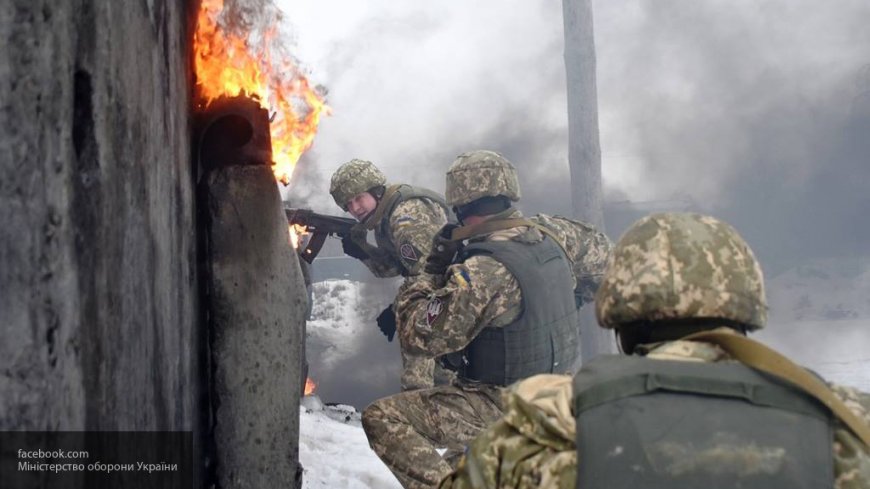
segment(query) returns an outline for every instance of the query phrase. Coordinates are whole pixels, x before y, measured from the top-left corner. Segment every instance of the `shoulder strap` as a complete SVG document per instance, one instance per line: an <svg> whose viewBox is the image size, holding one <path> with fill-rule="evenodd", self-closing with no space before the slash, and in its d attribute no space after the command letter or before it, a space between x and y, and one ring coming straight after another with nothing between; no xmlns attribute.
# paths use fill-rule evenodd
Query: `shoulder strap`
<svg viewBox="0 0 870 489"><path fill-rule="evenodd" d="M746 365L786 380L794 384L821 402L833 412L866 446L870 448L870 427L851 411L831 390L824 382L776 351L760 343L743 336L712 331L705 331L680 338L683 340L708 342L718 345L735 358Z"/></svg>
<svg viewBox="0 0 870 489"><path fill-rule="evenodd" d="M461 241L472 237L491 233L502 230L510 229L522 226L532 226L535 224L524 218L511 218L507 219L490 219L478 224L462 226L454 229L451 235L451 241Z"/></svg>
<svg viewBox="0 0 870 489"><path fill-rule="evenodd" d="M526 218L509 218L507 219L491 219L478 224L458 227L453 230L451 236L451 241L459 241L471 238L471 237L523 226L534 228L552 239L555 244L561 248L566 257L569 256L561 242L552 231L545 227Z"/></svg>

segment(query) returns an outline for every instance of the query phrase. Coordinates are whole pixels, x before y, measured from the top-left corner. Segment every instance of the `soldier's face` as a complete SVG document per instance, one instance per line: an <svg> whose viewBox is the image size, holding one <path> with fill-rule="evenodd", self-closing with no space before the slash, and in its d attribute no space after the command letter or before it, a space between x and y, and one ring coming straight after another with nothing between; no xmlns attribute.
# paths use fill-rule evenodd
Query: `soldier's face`
<svg viewBox="0 0 870 489"><path fill-rule="evenodd" d="M347 202L347 206L348 212L352 215L359 221L364 220L370 213L374 211L377 206L377 200L368 192L359 193Z"/></svg>

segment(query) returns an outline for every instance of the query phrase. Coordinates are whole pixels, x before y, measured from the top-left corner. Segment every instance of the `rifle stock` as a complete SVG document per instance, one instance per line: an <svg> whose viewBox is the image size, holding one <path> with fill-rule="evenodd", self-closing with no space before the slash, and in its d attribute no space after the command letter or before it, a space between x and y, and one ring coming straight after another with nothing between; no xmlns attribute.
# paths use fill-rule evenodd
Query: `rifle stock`
<svg viewBox="0 0 870 489"><path fill-rule="evenodd" d="M353 228L357 223L355 219L319 214L309 209L297 209L285 207L285 214L289 224L303 226L312 235L305 247L300 253L301 258L310 264L314 260L324 244L327 236L332 235L342 237L348 236Z"/></svg>

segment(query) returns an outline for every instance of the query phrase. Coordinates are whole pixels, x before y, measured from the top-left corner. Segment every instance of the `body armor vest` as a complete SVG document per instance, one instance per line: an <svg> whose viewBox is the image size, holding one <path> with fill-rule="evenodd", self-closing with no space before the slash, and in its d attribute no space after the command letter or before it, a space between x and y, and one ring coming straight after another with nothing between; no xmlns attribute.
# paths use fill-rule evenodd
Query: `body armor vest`
<svg viewBox="0 0 870 489"><path fill-rule="evenodd" d="M399 184L389 202L383 204L388 206L384 211L380 222L376 224L374 229L375 241L379 249L386 251L395 262L395 264L402 272L402 276L408 276L408 271L398 258L399 254L392 240L390 228L390 219L397 206L410 199L425 199L433 202L442 207L449 222L451 213L446 204L443 197L427 189L412 186L404 184Z"/></svg>
<svg viewBox="0 0 870 489"><path fill-rule="evenodd" d="M708 363L646 359L642 357L605 355L588 362L575 376L573 384L578 456L577 487L634 488L726 488L761 489L833 487L832 420L830 412L814 398L784 381L736 362Z"/></svg>
<svg viewBox="0 0 870 489"><path fill-rule="evenodd" d="M446 356L445 367L455 370L460 377L489 384L505 386L535 374L571 372L577 356L579 339L579 327L573 292L573 284L570 265L561 248L548 237L536 244L516 241L484 241L470 244L459 254L458 261L462 262L474 255L490 256L504 265L516 279L521 290L522 310L517 320L503 327L486 327L460 352Z"/></svg>

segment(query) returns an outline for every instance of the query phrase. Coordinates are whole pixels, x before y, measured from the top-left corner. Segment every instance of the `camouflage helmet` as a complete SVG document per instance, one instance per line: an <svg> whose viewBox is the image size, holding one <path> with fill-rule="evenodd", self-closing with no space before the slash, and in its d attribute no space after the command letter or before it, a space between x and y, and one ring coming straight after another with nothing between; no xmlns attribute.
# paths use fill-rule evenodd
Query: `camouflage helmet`
<svg viewBox="0 0 870 489"><path fill-rule="evenodd" d="M504 196L513 201L518 201L521 196L516 170L512 163L499 153L485 150L478 150L461 154L455 160L447 172L445 193L448 205L452 207L462 206L483 197L492 196Z"/></svg>
<svg viewBox="0 0 870 489"><path fill-rule="evenodd" d="M602 327L619 329L621 325L642 321L701 318L722 319L739 322L752 331L764 327L767 319L767 309L761 268L750 248L733 227L712 217L686 213L659 213L642 218L631 226L615 245L595 301L596 316Z"/></svg>
<svg viewBox="0 0 870 489"><path fill-rule="evenodd" d="M358 159L353 159L338 168L331 177L330 193L338 206L345 210L347 203L357 195L380 185L385 185L386 179L382 172L370 161Z"/></svg>

